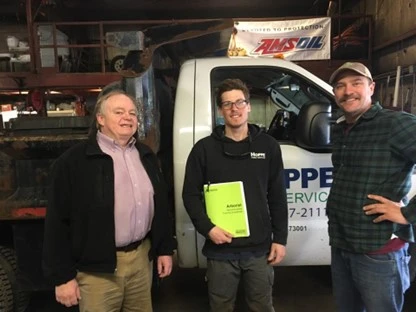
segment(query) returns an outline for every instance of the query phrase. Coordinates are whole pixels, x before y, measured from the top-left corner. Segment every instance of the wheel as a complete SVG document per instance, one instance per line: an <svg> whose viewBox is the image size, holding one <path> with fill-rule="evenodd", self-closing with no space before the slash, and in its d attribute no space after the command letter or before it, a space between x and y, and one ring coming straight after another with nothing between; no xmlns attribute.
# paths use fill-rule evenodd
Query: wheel
<svg viewBox="0 0 416 312"><path fill-rule="evenodd" d="M0 307L0 311L8 312L12 312L13 310L13 292L12 287L7 271L3 262L4 262L2 258L0 258Z"/></svg>
<svg viewBox="0 0 416 312"><path fill-rule="evenodd" d="M126 56L119 55L115 57L111 60L110 67L111 71L119 72L123 69L123 65L125 57Z"/></svg>
<svg viewBox="0 0 416 312"><path fill-rule="evenodd" d="M30 298L30 292L26 291L23 291L18 283L16 276L17 272L17 262L15 253L13 249L4 246L0 246L0 289L2 289L0 296L0 311L13 312L24 312L29 304ZM3 295L3 289L5 290ZM5 308L3 311L3 305Z"/></svg>

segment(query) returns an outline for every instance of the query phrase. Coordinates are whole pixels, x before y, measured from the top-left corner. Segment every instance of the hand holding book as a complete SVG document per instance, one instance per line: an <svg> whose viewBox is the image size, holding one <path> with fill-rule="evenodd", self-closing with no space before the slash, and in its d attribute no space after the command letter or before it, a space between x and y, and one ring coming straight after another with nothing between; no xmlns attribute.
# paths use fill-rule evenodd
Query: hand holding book
<svg viewBox="0 0 416 312"><path fill-rule="evenodd" d="M204 197L207 214L211 221L213 223L220 228L232 234L233 238L242 237L248 237L250 234L245 197L243 182L239 181L231 182L208 184L204 185Z"/></svg>
<svg viewBox="0 0 416 312"><path fill-rule="evenodd" d="M208 234L210 240L217 244L231 243L233 236L232 234L228 232L217 226L213 227Z"/></svg>

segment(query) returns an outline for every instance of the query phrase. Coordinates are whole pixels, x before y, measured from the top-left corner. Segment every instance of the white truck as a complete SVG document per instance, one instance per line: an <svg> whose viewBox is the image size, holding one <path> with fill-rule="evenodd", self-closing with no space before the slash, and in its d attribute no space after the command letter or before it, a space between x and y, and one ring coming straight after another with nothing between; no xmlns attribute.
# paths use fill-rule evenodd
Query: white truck
<svg viewBox="0 0 416 312"><path fill-rule="evenodd" d="M187 157L193 145L199 140L209 135L215 126L223 122L215 102L215 90L221 81L227 78L239 78L247 84L251 92L249 122L257 124L279 141L282 152L286 178L289 224L289 230L286 256L281 265L291 266L306 265L330 265L330 250L327 229L326 203L332 181L332 171L330 133L330 124L336 120L337 108L331 86L310 72L292 62L270 58L234 58L222 57L188 60L181 66L176 93L173 130L173 156L175 213L178 265L183 268L206 267L206 260L201 251L205 238L196 231L184 207L182 199L182 188ZM411 244L409 253L413 256L409 265L412 281L416 274L415 244ZM412 176L413 186L407 197L412 198L416 193L416 172Z"/></svg>
<svg viewBox="0 0 416 312"><path fill-rule="evenodd" d="M200 139L211 134L214 126L223 122L216 108L215 97L215 88L224 78L239 78L247 84L251 92L249 122L257 124L278 140L281 146L286 176L288 206L289 212L289 231L287 247L287 256L281 265L326 265L330 263L330 251L327 231L326 202L332 181L332 167L330 155L330 124L331 114L336 108L331 86L303 68L291 62L279 59L263 58L226 58L190 59L182 65L177 86L174 115L173 138L173 147L176 239L178 243L177 253L179 266L185 268L206 267L206 260L201 251L205 238L197 233L184 207L181 196L186 160L193 145Z"/></svg>

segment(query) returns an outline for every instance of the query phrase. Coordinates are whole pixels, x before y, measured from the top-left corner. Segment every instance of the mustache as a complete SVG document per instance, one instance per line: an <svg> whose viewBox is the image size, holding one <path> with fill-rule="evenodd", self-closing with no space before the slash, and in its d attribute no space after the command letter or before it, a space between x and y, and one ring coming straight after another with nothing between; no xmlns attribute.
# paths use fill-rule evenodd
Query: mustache
<svg viewBox="0 0 416 312"><path fill-rule="evenodd" d="M341 97L339 101L342 102L346 101L350 99L354 99L358 98L357 96L353 96L349 95L351 96L343 96L342 99Z"/></svg>

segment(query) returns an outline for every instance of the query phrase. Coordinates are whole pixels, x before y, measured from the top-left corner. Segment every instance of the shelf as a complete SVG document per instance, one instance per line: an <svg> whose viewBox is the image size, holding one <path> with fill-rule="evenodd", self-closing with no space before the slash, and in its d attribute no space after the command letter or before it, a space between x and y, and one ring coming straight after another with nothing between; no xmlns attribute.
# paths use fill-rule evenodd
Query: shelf
<svg viewBox="0 0 416 312"><path fill-rule="evenodd" d="M48 110L47 113L48 116L51 117L56 117L71 116L75 116L75 111L73 110Z"/></svg>
<svg viewBox="0 0 416 312"><path fill-rule="evenodd" d="M29 47L10 47L9 50L10 52L15 53L28 53L29 51Z"/></svg>

